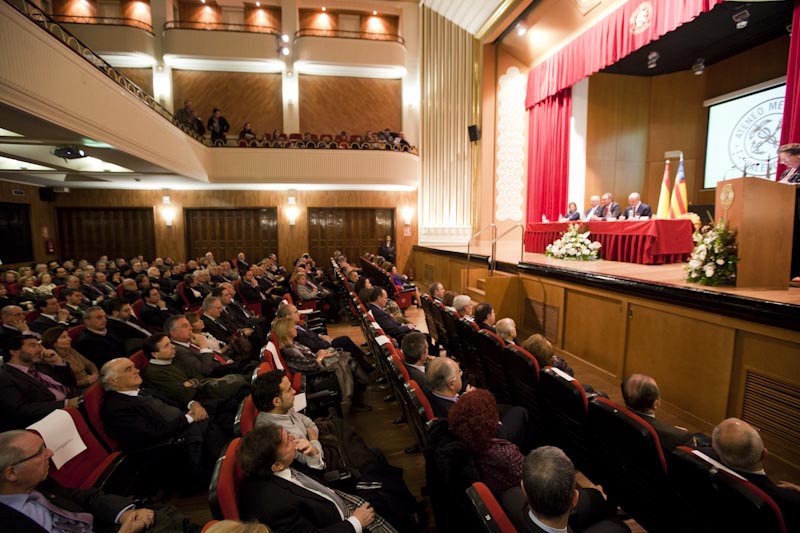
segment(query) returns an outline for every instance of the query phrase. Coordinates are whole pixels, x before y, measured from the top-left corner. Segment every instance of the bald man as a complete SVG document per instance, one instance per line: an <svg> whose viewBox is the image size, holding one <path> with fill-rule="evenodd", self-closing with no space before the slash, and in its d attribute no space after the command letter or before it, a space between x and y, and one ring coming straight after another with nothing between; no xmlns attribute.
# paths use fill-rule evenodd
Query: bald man
<svg viewBox="0 0 800 533"><path fill-rule="evenodd" d="M641 195L637 192L633 192L628 196L629 205L625 210L623 214L625 219L630 220L638 219L643 217L650 218L652 217L652 210L650 206L641 202Z"/></svg>
<svg viewBox="0 0 800 533"><path fill-rule="evenodd" d="M767 453L759 432L749 424L737 418L729 418L720 423L714 430L712 436L712 447L719 457L721 462L747 479L771 497L780 508L788 531L800 531L800 486L781 481L775 484L766 474L764 464Z"/></svg>

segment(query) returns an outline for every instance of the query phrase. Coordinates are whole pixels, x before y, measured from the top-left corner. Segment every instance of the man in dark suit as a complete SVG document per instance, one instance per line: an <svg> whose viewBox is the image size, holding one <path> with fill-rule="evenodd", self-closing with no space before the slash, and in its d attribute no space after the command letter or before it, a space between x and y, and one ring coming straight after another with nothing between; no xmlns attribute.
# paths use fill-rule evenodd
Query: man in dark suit
<svg viewBox="0 0 800 533"><path fill-rule="evenodd" d="M369 300L367 307L385 334L391 336L397 343L401 343L404 336L417 328L414 324L400 324L386 312L383 309L388 301L388 296L386 291L380 287L374 287L370 293Z"/></svg>
<svg viewBox="0 0 800 533"><path fill-rule="evenodd" d="M164 322L172 315L166 303L162 298L158 288L152 287L143 292L143 296L144 302L142 306L140 318L149 330L156 332L163 331Z"/></svg>
<svg viewBox="0 0 800 533"><path fill-rule="evenodd" d="M615 219L619 218L622 212L621 207L618 203L613 201L613 195L609 192L602 194L601 201L601 207L597 216L601 219Z"/></svg>
<svg viewBox="0 0 800 533"><path fill-rule="evenodd" d="M597 220L600 212L601 212L602 208L600 204L600 197L596 195L592 195L590 198L590 204L589 208L585 212L583 218L584 221Z"/></svg>
<svg viewBox="0 0 800 533"><path fill-rule="evenodd" d="M85 303L86 299L79 289L75 288L64 288L61 292L61 297L66 301L65 308L71 315L70 322L71 327L83 323L83 315L89 306Z"/></svg>
<svg viewBox="0 0 800 533"><path fill-rule="evenodd" d="M721 462L741 475L754 484L772 498L781 510L788 531L800 531L800 487L784 481L775 482L769 478L765 471L764 463L767 453L759 432L749 424L737 418L729 418L720 423L714 430L712 436L712 445Z"/></svg>
<svg viewBox="0 0 800 533"><path fill-rule="evenodd" d="M107 316L106 326L110 335L118 339L123 343L124 349L126 354L134 353L142 348L143 342L151 333L145 328L143 323L139 322L134 316L131 304L124 298L117 297L106 301L103 306Z"/></svg>
<svg viewBox="0 0 800 533"><path fill-rule="evenodd" d="M41 339L41 334L31 330L29 325L25 320L25 316L21 307L14 305L9 305L0 309L0 317L2 320L2 325L0 325L0 356L7 356L4 351L5 341L10 338L23 335Z"/></svg>
<svg viewBox="0 0 800 533"><path fill-rule="evenodd" d="M502 494L501 503L511 521L519 532L542 533L554 531L566 531L573 533L584 531L595 533L623 533L631 530L619 520L607 518L614 513L606 503L601 493L595 489L577 488L575 466L561 449L551 446L543 446L531 452L527 457L524 464L521 487L515 487Z"/></svg>
<svg viewBox="0 0 800 533"><path fill-rule="evenodd" d="M97 489L67 489L48 476L49 460L53 453L36 434L21 429L0 434L0 447L3 451L0 479L0 521L5 531L43 532L56 531L103 531L111 529L132 533L146 530L153 531L198 531L199 527L191 523L188 518L171 509L165 512L136 508L132 498L106 494Z"/></svg>
<svg viewBox="0 0 800 533"><path fill-rule="evenodd" d="M227 328L220 319L223 309L223 305L220 298L212 295L205 298L201 307L203 313L201 319L204 324L204 330L220 341L227 344L230 343L232 335L236 330Z"/></svg>
<svg viewBox="0 0 800 533"><path fill-rule="evenodd" d="M424 334L420 332L411 332L404 337L401 346L404 360L403 363L409 374L410 379L415 380L423 389L426 393L426 395L430 395L430 385L428 377L426 373L426 364L430 358L428 354L428 344Z"/></svg>
<svg viewBox="0 0 800 533"><path fill-rule="evenodd" d="M131 360L127 358L116 358L101 367L99 380L106 394L101 410L101 415L104 427L110 436L120 441L124 450L138 450L177 437L183 437L191 467L197 472L199 480L207 480L213 466L225 442L225 438L218 426L211 421L207 412L199 402L190 401L187 406L179 407L153 395L150 391L140 390L142 378Z"/></svg>
<svg viewBox="0 0 800 533"><path fill-rule="evenodd" d="M621 387L623 398L627 407L633 411L651 425L658 435L663 451L667 453L678 446L697 446L696 438L685 429L677 427L657 419L655 413L660 404L660 392L657 384L652 377L642 374L634 374L622 381Z"/></svg>
<svg viewBox="0 0 800 533"><path fill-rule="evenodd" d="M44 350L38 339L31 336L16 335L7 339L5 344L6 362L0 369L0 429L21 429L43 418L54 410L69 406L78 407L78 396L75 378L67 364L63 362L55 352L48 351L47 362L43 362Z"/></svg>
<svg viewBox="0 0 800 533"><path fill-rule="evenodd" d="M58 326L64 326L69 327L75 324L69 324L70 312L59 307L57 299L52 296L39 298L35 304L35 308L41 313L30 325L30 329L40 334L44 333L47 329Z"/></svg>
<svg viewBox="0 0 800 533"><path fill-rule="evenodd" d="M633 192L628 196L629 205L623 214L624 218L628 220L634 220L643 217L652 218L652 210L650 206L641 202L641 198L639 192Z"/></svg>
<svg viewBox="0 0 800 533"><path fill-rule="evenodd" d="M111 333L107 328L107 317L105 311L100 307L95 306L87 309L84 315L84 323L86 327L79 335L75 344L76 350L91 361L99 368L109 360L127 355L124 341Z"/></svg>
<svg viewBox="0 0 800 533"><path fill-rule="evenodd" d="M259 521L269 525L273 531L317 531L329 533L350 533L367 528L374 533L394 531L372 508L370 504L354 496L330 489L290 467L296 452L295 437L276 425L269 424L257 428L243 437L239 449L239 459L247 477L239 490L239 508L242 519Z"/></svg>
<svg viewBox="0 0 800 533"><path fill-rule="evenodd" d="M184 315L177 315L170 318L165 324L165 332L170 338L176 349L176 358L184 364L189 365L205 377L219 377L226 374L239 372L242 368L229 357L223 354L216 353L208 347L205 336L193 333L191 325Z"/></svg>
<svg viewBox="0 0 800 533"><path fill-rule="evenodd" d="M474 318L476 323L480 329L485 329L496 334L497 332L494 326L496 321L496 316L492 304L483 302L476 306L474 314Z"/></svg>

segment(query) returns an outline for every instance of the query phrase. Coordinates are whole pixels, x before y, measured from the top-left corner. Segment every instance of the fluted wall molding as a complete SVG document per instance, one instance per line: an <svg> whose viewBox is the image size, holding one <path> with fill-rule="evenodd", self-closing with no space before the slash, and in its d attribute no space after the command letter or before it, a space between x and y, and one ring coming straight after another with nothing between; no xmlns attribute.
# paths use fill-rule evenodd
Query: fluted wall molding
<svg viewBox="0 0 800 533"><path fill-rule="evenodd" d="M421 93L422 127L421 144L422 172L420 194L420 242L455 242L456 237L465 243L471 233L471 205L473 201L471 150L466 128L472 123L474 44L472 35L427 7L421 7Z"/></svg>

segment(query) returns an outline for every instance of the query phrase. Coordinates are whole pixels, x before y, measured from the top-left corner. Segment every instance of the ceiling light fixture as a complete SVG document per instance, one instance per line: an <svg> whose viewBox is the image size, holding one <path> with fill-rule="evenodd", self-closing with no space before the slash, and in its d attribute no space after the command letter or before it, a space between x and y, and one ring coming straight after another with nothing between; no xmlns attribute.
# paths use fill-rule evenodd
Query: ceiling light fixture
<svg viewBox="0 0 800 533"><path fill-rule="evenodd" d="M525 35L527 31L527 27L521 23L517 25L517 30L516 28L517 35L521 37Z"/></svg>
<svg viewBox="0 0 800 533"><path fill-rule="evenodd" d="M285 43L288 43L289 41L289 37L287 34L283 34L282 36L281 34L281 41Z"/></svg>
<svg viewBox="0 0 800 533"><path fill-rule="evenodd" d="M321 12L326 12L326 7L324 6L322 6L321 10L323 11Z"/></svg>
<svg viewBox="0 0 800 533"><path fill-rule="evenodd" d="M698 76L703 74L705 69L704 58L697 58L691 67L694 73L694 75Z"/></svg>
<svg viewBox="0 0 800 533"><path fill-rule="evenodd" d="M372 14L374 15L372 16L376 16L378 14L376 10L373 10Z"/></svg>
<svg viewBox="0 0 800 533"><path fill-rule="evenodd" d="M54 155L65 160L71 160L78 159L86 157L86 153L80 148L73 146L60 146L55 148L50 152Z"/></svg>
<svg viewBox="0 0 800 533"><path fill-rule="evenodd" d="M256 3L256 7L260 7L261 5L260 1L257 1Z"/></svg>

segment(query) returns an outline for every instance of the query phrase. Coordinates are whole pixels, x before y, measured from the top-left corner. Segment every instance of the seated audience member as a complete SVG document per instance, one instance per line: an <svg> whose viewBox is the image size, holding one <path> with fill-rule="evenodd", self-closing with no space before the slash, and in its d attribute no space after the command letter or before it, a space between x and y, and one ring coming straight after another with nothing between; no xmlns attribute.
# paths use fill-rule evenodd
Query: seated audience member
<svg viewBox="0 0 800 533"><path fill-rule="evenodd" d="M84 314L84 321L85 327L78 337L75 345L75 349L95 364L98 368L111 359L128 355L123 339L117 337L107 329L107 319L105 311L99 307L95 306L87 309Z"/></svg>
<svg viewBox="0 0 800 533"><path fill-rule="evenodd" d="M40 338L40 334L32 331L28 323L26 322L24 313L21 307L15 305L12 305L1 308L0 312L0 317L2 320L2 326L0 326L0 343L10 337L22 335L27 336L32 336L36 338Z"/></svg>
<svg viewBox="0 0 800 533"><path fill-rule="evenodd" d="M117 293L116 288L113 284L108 281L108 275L104 272L99 271L95 273L95 279L94 286L98 288L106 297L114 297Z"/></svg>
<svg viewBox="0 0 800 533"><path fill-rule="evenodd" d="M513 319L509 318L503 318L497 322L495 326L498 334L507 344L515 344L517 334L516 325Z"/></svg>
<svg viewBox="0 0 800 533"><path fill-rule="evenodd" d="M39 283L38 288L40 294L44 296L48 296L52 295L56 285L53 283L51 273L44 271L46 272L41 272L37 275L37 279Z"/></svg>
<svg viewBox="0 0 800 533"><path fill-rule="evenodd" d="M445 291L444 295L442 299L442 304L448 309L455 311L454 304L455 297L459 295L454 291Z"/></svg>
<svg viewBox="0 0 800 533"><path fill-rule="evenodd" d="M388 298L386 290L380 287L374 287L369 294L367 308L372 314L374 319L380 326L384 333L392 337L397 343L401 343L404 336L416 329L416 324L400 324L384 311Z"/></svg>
<svg viewBox="0 0 800 533"><path fill-rule="evenodd" d="M280 352L290 369L296 372L316 372L330 369L334 371L343 399L351 398L351 409L355 411L367 411L372 409L363 402L363 392L361 387L355 387L353 371L350 366L351 356L345 352L338 352L332 349L321 350L316 353L312 352L309 348L295 341L297 336L297 331L294 320L290 317L275 320L273 328ZM332 359L333 363L325 364L325 359Z"/></svg>
<svg viewBox="0 0 800 533"><path fill-rule="evenodd" d="M205 325L199 314L195 312L187 312L184 315L189 322L192 328L192 334L201 335L206 339L206 343L209 349L220 354L228 352L232 347L220 341L211 334L204 331Z"/></svg>
<svg viewBox="0 0 800 533"><path fill-rule="evenodd" d="M79 399L75 379L68 365L49 349L47 358L39 340L31 336L16 335L5 340L5 364L0 367L0 410L3 414L0 418L0 430L23 428L41 419L54 410L66 407L77 407Z"/></svg>
<svg viewBox="0 0 800 533"><path fill-rule="evenodd" d="M551 446L543 446L531 452L525 459L521 485L506 492L501 499L501 503L511 521L519 532L541 533L548 532L568 532L619 533L630 532L629 528L623 523L612 517L614 511L605 501L601 493L595 489L578 488L574 465L561 449Z"/></svg>
<svg viewBox="0 0 800 533"><path fill-rule="evenodd" d="M192 274L185 274L183 281L184 283L183 294L190 307L199 307L202 303L204 296L199 286L200 285L199 276Z"/></svg>
<svg viewBox="0 0 800 533"><path fill-rule="evenodd" d="M169 532L197 532L200 528L175 509L168 507L158 510L137 507L133 498L106 494L98 489L67 489L48 476L50 460L54 452L46 447L42 439L34 433L22 430L14 430L0 434L0 515L0 521L6 531L26 532L47 531L109 531L116 530L126 533L137 533L145 530Z"/></svg>
<svg viewBox="0 0 800 533"><path fill-rule="evenodd" d="M255 429L243 437L239 449L238 458L246 477L239 491L239 508L241 517L246 520L254 519L266 524L276 531L361 531L365 528L374 533L397 531L375 513L371 505L360 498L330 489L309 477L291 468L296 452L295 437L277 425L267 425Z"/></svg>
<svg viewBox="0 0 800 533"><path fill-rule="evenodd" d="M81 284L79 288L86 298L90 301L92 305L98 305L103 302L106 296L104 292L95 285L94 280L94 272L90 271L86 271L77 276Z"/></svg>
<svg viewBox="0 0 800 533"><path fill-rule="evenodd" d="M420 332L411 332L404 337L401 344L401 348L403 355L403 362L409 374L410 379L416 381L423 389L423 391L430 391L430 385L428 376L426 372L426 367L428 362L431 358L428 354L428 343L424 334Z"/></svg>
<svg viewBox="0 0 800 533"><path fill-rule="evenodd" d="M465 318L470 321L474 321L473 314L474 306L470 297L466 295L456 295L453 300L453 308L461 317Z"/></svg>
<svg viewBox="0 0 800 533"><path fill-rule="evenodd" d="M193 401L183 406L174 405L155 396L149 391L141 389L142 379L138 370L129 358L117 358L108 362L101 368L99 381L106 392L101 411L103 425L109 436L119 441L123 449L127 451L142 449L179 436L185 438L186 457L190 463L190 472L196 476L198 481L208 481L212 468L224 445L225 439L220 429L216 426L200 403Z"/></svg>
<svg viewBox="0 0 800 533"><path fill-rule="evenodd" d="M340 306L336 295L329 290L322 287L318 287L309 281L307 273L299 270L295 275L295 289L299 297L303 300L323 300L327 308L325 312L329 320L336 321L339 316Z"/></svg>
<svg viewBox="0 0 800 533"><path fill-rule="evenodd" d="M415 290L414 299L414 303L418 305L420 301L419 296L419 291L415 285L409 281L408 277L401 274L393 263L387 261L383 266L384 270L388 271L394 285L402 287L404 289L408 289L412 288Z"/></svg>
<svg viewBox="0 0 800 533"><path fill-rule="evenodd" d="M155 332L163 331L163 326L166 320L172 315L166 303L162 298L159 289L152 287L143 292L143 304L141 310L141 320L150 331Z"/></svg>
<svg viewBox="0 0 800 533"><path fill-rule="evenodd" d="M480 329L486 329L494 333L498 333L495 328L496 315L493 306L489 303L484 302L478 304L475 309L475 314L474 318L477 325Z"/></svg>
<svg viewBox="0 0 800 533"><path fill-rule="evenodd" d="M35 307L41 314L30 323L30 329L37 333L42 334L47 329L61 325L67 327L75 324L70 324L71 315L67 310L59 307L57 299L52 296L47 296L37 299Z"/></svg>
<svg viewBox="0 0 800 533"><path fill-rule="evenodd" d="M399 324L409 324L412 322L404 316L402 311L396 301L389 299L384 309L384 311L388 314Z"/></svg>
<svg viewBox="0 0 800 533"><path fill-rule="evenodd" d="M327 335L320 335L313 331L309 330L302 326L301 321L301 316L296 306L292 305L281 305L275 318L292 318L296 326L297 332L296 342L300 343L316 353L320 350L326 350L332 347L341 349L351 354L351 357L358 361L360 367L366 372L374 371L374 367L366 361L364 352L347 336L341 336L334 338Z"/></svg>
<svg viewBox="0 0 800 533"><path fill-rule="evenodd" d="M629 205L624 211L623 216L625 219L630 220L638 219L643 217L650 218L652 217L652 210L650 206L641 202L641 198L639 192L633 192L628 196Z"/></svg>
<svg viewBox="0 0 800 533"><path fill-rule="evenodd" d="M275 288L262 288L255 277L254 271L259 268L255 265L245 272L240 281L239 290L246 303L260 303L262 309L261 314L266 317L274 317L279 301L282 296L275 294Z"/></svg>
<svg viewBox="0 0 800 533"><path fill-rule="evenodd" d="M547 366L551 366L560 370L574 377L574 373L573 369L569 367L565 360L556 354L550 341L540 334L533 334L522 343L522 347L535 357L541 370Z"/></svg>
<svg viewBox="0 0 800 533"><path fill-rule="evenodd" d="M684 428L677 427L657 419L656 411L660 405L660 391L656 382L652 377L642 374L633 374L621 382L621 390L625 405L651 425L658 435L663 449L666 454L677 446L704 446L708 444L708 437L701 434L691 434Z"/></svg>
<svg viewBox="0 0 800 533"><path fill-rule="evenodd" d="M139 287L135 279L131 278L126 278L122 280L123 293L123 297L131 303L132 303L141 298L142 298L143 291Z"/></svg>
<svg viewBox="0 0 800 533"><path fill-rule="evenodd" d="M126 354L134 353L140 349L144 340L151 334L138 319L133 316L133 310L131 304L123 298L116 297L105 301L103 307L107 315L106 326L110 334L122 341Z"/></svg>
<svg viewBox="0 0 800 533"><path fill-rule="evenodd" d="M232 336L236 330L229 330L220 319L223 308L220 297L209 296L204 299L201 307L202 313L201 320L203 321L205 331L213 336L219 341L226 344L230 342Z"/></svg>
<svg viewBox="0 0 800 533"><path fill-rule="evenodd" d="M358 280L353 288L353 290L362 302L367 302L369 298L369 291L371 291L373 287L371 280L366 276L361 276ZM362 298L362 293L364 295Z"/></svg>
<svg viewBox="0 0 800 533"><path fill-rule="evenodd" d="M18 306L20 303L19 298L15 296L9 294L8 288L0 282L0 309L3 309L9 306Z"/></svg>
<svg viewBox="0 0 800 533"><path fill-rule="evenodd" d="M465 442L472 452L482 480L494 494L499 495L512 487L517 486L521 480L524 457L516 445L504 439L495 437L500 423L495 397L488 390L476 389L468 394L464 394L453 406L448 415L449 428L452 433Z"/></svg>
<svg viewBox="0 0 800 533"><path fill-rule="evenodd" d="M317 425L308 417L295 411L293 406L295 393L288 378L283 370L274 370L257 377L253 382L252 397L255 407L260 411L253 426L260 427L271 424L281 427L295 437L296 443L295 461L314 469L321 470L325 468L323 448L319 441L319 431Z"/></svg>
<svg viewBox="0 0 800 533"><path fill-rule="evenodd" d="M170 338L176 349L177 358L182 359L184 363L191 366L204 377L216 377L240 371L240 369L231 358L226 355L215 352L208 347L205 337L193 333L191 325L184 315L176 315L167 320L164 326L165 332Z"/></svg>
<svg viewBox="0 0 800 533"><path fill-rule="evenodd" d="M221 322L229 329L241 332L250 339L253 348L257 351L266 344L266 337L268 334L270 325L265 317L256 316L234 299L235 291L232 284L227 282L221 284L212 291L212 295L220 298L223 307L220 316Z"/></svg>
<svg viewBox="0 0 800 533"><path fill-rule="evenodd" d="M69 319L70 325L77 325L83 323L83 315L89 307L85 302L84 304L85 298L79 290L74 288L63 288L60 295L66 303L64 307L70 314L71 318Z"/></svg>
<svg viewBox="0 0 800 533"><path fill-rule="evenodd" d="M458 363L447 357L435 357L429 362L426 371L430 389L426 394L432 407L434 416L443 419L448 419L449 412L463 394L467 394L477 389L471 385L464 386L462 382L462 372ZM525 449L529 440L528 433L528 413L524 408L516 406L501 406L503 412L500 417L501 423L497 430L497 437L511 441L522 449Z"/></svg>
<svg viewBox="0 0 800 533"><path fill-rule="evenodd" d="M441 282L435 282L430 285L429 289L429 293L432 299L437 301L442 302L444 297L445 292L445 288Z"/></svg>
<svg viewBox="0 0 800 533"><path fill-rule="evenodd" d="M98 368L89 360L83 356L76 350L71 347L71 339L65 326L58 326L49 329L44 332L42 336L42 344L44 348L54 350L64 363L68 365L74 376L77 386L81 392L97 381L99 374Z"/></svg>
<svg viewBox="0 0 800 533"><path fill-rule="evenodd" d="M241 140L250 141L255 140L256 136L255 132L251 128L250 122L245 122L239 134L238 138Z"/></svg>
<svg viewBox="0 0 800 533"><path fill-rule="evenodd" d="M788 531L800 531L800 487L784 481L775 482L769 478L765 470L764 463L767 453L759 432L749 424L737 418L729 418L720 423L714 430L712 434L712 446L722 463L747 479L771 497L781 510Z"/></svg>

